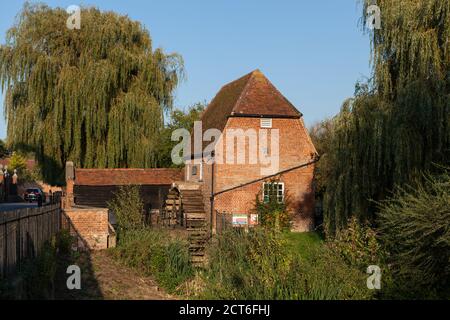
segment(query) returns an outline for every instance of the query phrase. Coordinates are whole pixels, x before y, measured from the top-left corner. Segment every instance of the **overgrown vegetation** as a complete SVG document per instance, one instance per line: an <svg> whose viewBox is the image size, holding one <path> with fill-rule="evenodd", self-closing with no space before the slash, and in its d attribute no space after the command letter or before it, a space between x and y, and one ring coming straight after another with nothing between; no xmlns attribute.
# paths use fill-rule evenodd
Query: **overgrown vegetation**
<svg viewBox="0 0 450 320"><path fill-rule="evenodd" d="M282 200L278 194L277 181L264 184L264 196L262 200L261 197L262 191L256 196L254 212L259 215L259 223L263 226L271 229L280 230L287 230L291 228L292 213L288 209L288 194Z"/></svg>
<svg viewBox="0 0 450 320"><path fill-rule="evenodd" d="M339 115L335 117L330 125L332 132L321 137L330 141L322 143L326 160L319 163L320 178L326 179L318 184L326 188L324 198L325 228L330 237L345 227L350 217L355 216L361 222L374 222L378 208L372 200L379 201L385 199L396 186L403 186L420 176L421 172L434 170L433 163L448 164L450 157L450 79L448 75L450 68L450 51L447 46L450 31L450 0L415 1L411 0L381 0L376 2L382 13L382 28L369 31L372 47L373 78L367 83L361 83L356 86L355 97L345 102ZM372 1L364 0L364 23L367 19L366 10Z"/></svg>
<svg viewBox="0 0 450 320"><path fill-rule="evenodd" d="M138 186L127 186L121 188L112 201L109 206L114 213L117 220L118 240L117 247L111 250L112 256L126 265L133 268L146 275L154 276L158 283L170 292L176 292L178 287L193 275L193 269L191 265L188 249L188 243L179 238L172 238L168 231L162 230L151 229L143 224L143 205Z"/></svg>
<svg viewBox="0 0 450 320"><path fill-rule="evenodd" d="M209 266L203 277L205 289L200 295L201 298L214 299L356 299L370 299L372 294L366 287L365 274L346 264L340 256L336 254L326 246L319 246L311 252L311 257L307 258L302 257L296 251L289 248L281 233L275 232L265 228L251 229L248 233L238 230L228 230L211 245L209 255Z"/></svg>
<svg viewBox="0 0 450 320"><path fill-rule="evenodd" d="M61 256L70 254L73 239L67 230L62 230L49 241L45 243L39 252L36 258L23 261L20 267L18 276L9 282L4 282L0 287L0 298L5 299L21 299L44 300L55 299L55 294L58 264L58 260Z"/></svg>
<svg viewBox="0 0 450 320"><path fill-rule="evenodd" d="M388 252L387 261L393 274L393 283L386 294L394 298L405 298L422 299L429 298L450 299L450 177L448 172L437 177L425 176L423 182L416 183L415 187L406 187L397 191L393 197L380 203L379 228L381 242Z"/></svg>
<svg viewBox="0 0 450 320"><path fill-rule="evenodd" d="M372 264L380 265L383 273L383 287L377 298L448 298L450 289L449 278L450 255L449 242L449 174L441 175L439 167L448 165L450 157L450 91L448 38L450 33L450 0L415 1L411 0L382 0L375 3L380 7L382 15L382 29L368 30L372 45L373 77L366 83L357 83L354 97L345 101L339 114L312 127L310 131L312 138L322 157L316 168L316 183L319 201L324 200L324 228L331 248L349 264L359 268ZM366 9L373 1L363 0L363 23L367 23Z"/></svg>
<svg viewBox="0 0 450 320"><path fill-rule="evenodd" d="M356 218L351 218L346 229L341 230L335 238L328 241L328 244L332 250L341 256L348 265L354 266L361 270L365 270L369 265L381 265L384 260L384 252L377 238L377 233L368 225L359 223Z"/></svg>
<svg viewBox="0 0 450 320"><path fill-rule="evenodd" d="M136 186L121 186L111 202L108 203L108 208L112 211L116 218L117 224L116 228L119 237L129 231L138 230L144 228L144 204L140 195L140 186Z"/></svg>
<svg viewBox="0 0 450 320"><path fill-rule="evenodd" d="M133 268L143 274L153 276L160 286L164 288L169 292L176 293L179 286L193 276L193 269L190 262L187 242L180 239L173 239L167 231L144 228L139 230L127 231L120 239L116 248L111 249L112 256L126 265Z"/></svg>

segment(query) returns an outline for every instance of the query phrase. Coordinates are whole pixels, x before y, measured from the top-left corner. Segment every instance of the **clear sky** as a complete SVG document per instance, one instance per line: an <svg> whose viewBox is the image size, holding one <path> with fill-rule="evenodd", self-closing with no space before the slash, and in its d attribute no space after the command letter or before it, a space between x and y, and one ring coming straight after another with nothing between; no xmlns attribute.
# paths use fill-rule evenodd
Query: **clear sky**
<svg viewBox="0 0 450 320"><path fill-rule="evenodd" d="M369 38L362 33L359 21L362 10L358 0L269 0L125 0L86 0L81 2L70 0L66 1L45 1L48 5L66 8L70 5L91 5L104 10L111 10L128 16L143 23L149 30L155 47L161 47L167 52L178 52L184 57L187 79L176 91L176 107L183 108L201 101L210 101L223 85L255 69L259 68L290 101L303 113L307 125L337 113L344 99L353 95L355 82L370 75L369 60ZM0 43L4 42L5 32L13 23L24 2L0 0ZM6 128L3 111L1 107L0 138L6 138ZM0 93L1 104L4 98Z"/></svg>

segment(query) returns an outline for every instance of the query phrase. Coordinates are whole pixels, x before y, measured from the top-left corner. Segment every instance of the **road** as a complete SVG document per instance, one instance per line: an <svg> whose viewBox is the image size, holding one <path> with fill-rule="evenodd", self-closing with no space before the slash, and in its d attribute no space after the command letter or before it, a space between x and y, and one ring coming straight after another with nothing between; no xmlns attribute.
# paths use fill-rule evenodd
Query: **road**
<svg viewBox="0 0 450 320"><path fill-rule="evenodd" d="M0 203L0 212L12 211L13 210L29 208L33 208L37 207L37 203Z"/></svg>

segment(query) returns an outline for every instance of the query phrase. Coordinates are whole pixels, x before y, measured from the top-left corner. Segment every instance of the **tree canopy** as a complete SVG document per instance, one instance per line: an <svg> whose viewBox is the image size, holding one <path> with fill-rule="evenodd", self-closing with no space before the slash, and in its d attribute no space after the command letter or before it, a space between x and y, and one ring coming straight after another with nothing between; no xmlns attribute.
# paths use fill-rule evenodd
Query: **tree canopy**
<svg viewBox="0 0 450 320"><path fill-rule="evenodd" d="M182 128L192 132L194 125L194 121L199 121L202 113L206 108L206 102L204 103L197 103L193 105L185 110L177 109L173 110L170 114L170 120L163 130L162 130L160 138L161 140L159 147L158 153L160 156L158 164L159 167L178 167L173 162L171 158L171 152L174 147L180 142L178 141L172 141L172 133L174 130Z"/></svg>
<svg viewBox="0 0 450 320"><path fill-rule="evenodd" d="M328 173L324 200L326 229L330 234L344 227L351 216L355 216L362 220L373 220L376 210L373 200L382 200L398 185L403 185L411 181L423 171L433 170L434 164L448 164L450 157L450 48L449 40L450 30L450 0L378 0L377 4L381 10L381 29L368 30L371 40L371 59L373 67L373 77L367 84L358 84L355 97L345 102L339 115L333 119L333 131L326 161L323 165L329 167L321 171ZM371 1L364 1L364 13L362 21L366 22L366 10Z"/></svg>
<svg viewBox="0 0 450 320"><path fill-rule="evenodd" d="M6 146L3 140L0 139L0 159L6 156L7 155L7 151Z"/></svg>
<svg viewBox="0 0 450 320"><path fill-rule="evenodd" d="M44 178L53 182L60 178L66 160L73 160L78 167L154 167L158 161L157 149L159 140L159 132L164 125L164 113L171 110L174 92L183 74L183 61L178 54L166 54L160 49L153 50L150 34L140 23L112 12L102 12L94 8L83 8L81 12L81 29L70 30L65 26L69 15L61 8L52 9L43 4L26 4L14 25L7 33L6 44L0 47L0 79L2 90L6 91L5 110L7 121L8 144L16 150L32 151L43 168Z"/></svg>
<svg viewBox="0 0 450 320"><path fill-rule="evenodd" d="M23 156L16 152L14 152L11 157L9 163L8 169L12 172L15 170L20 174L24 172L27 168L27 161Z"/></svg>

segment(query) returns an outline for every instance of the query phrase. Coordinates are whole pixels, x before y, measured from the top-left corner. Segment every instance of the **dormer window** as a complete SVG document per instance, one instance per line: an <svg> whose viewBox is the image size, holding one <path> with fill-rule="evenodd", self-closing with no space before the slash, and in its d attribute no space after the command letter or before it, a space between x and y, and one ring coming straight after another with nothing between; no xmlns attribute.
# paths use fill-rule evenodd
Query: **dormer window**
<svg viewBox="0 0 450 320"><path fill-rule="evenodd" d="M263 118L259 121L261 121L261 128L266 129L271 129L272 127L272 119L270 118Z"/></svg>

